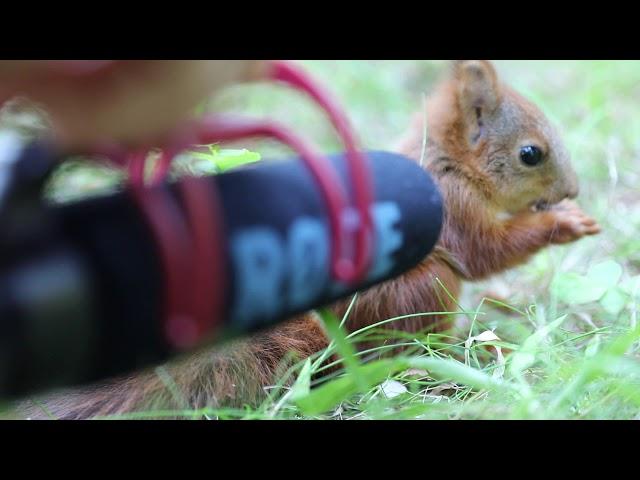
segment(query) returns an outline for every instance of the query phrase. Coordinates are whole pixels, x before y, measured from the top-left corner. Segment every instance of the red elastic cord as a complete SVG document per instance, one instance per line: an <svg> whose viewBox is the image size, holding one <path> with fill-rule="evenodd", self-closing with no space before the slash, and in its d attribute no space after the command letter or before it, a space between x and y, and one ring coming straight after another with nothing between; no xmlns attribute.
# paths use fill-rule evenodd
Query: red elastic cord
<svg viewBox="0 0 640 480"><path fill-rule="evenodd" d="M197 323L189 311L191 297L187 289L187 285L192 286L190 268L193 263L193 255L189 232L182 213L171 194L164 189L149 189L140 185L133 185L131 191L136 202L146 219L153 232L163 268L165 285L164 284L165 295L164 299L165 319L164 325L165 335L174 348L183 349L189 348L195 345L200 337Z"/></svg>
<svg viewBox="0 0 640 480"><path fill-rule="evenodd" d="M203 336L213 334L218 322L222 319L226 284L225 249L221 205L214 190L204 179L190 178L182 179L178 186L188 221L184 217L170 192L163 188L145 188L144 173L148 151L139 151L131 156L129 165L130 179L135 199L148 221L154 233L163 266L166 292L165 307L166 313L165 334L174 347L182 349L192 347L201 341ZM172 148L162 151L151 182L156 187L165 177L176 150Z"/></svg>
<svg viewBox="0 0 640 480"><path fill-rule="evenodd" d="M354 196L353 200L359 216L359 224L355 233L355 259L341 258L333 266L336 277L347 282L360 282L367 271L371 261L373 224L370 209L374 197L373 192L371 175L364 154L357 148L357 144L347 117L329 93L322 88L303 70L288 62L282 61L270 61L266 76L273 80L285 83L308 94L318 105L324 109L345 145L351 180Z"/></svg>
<svg viewBox="0 0 640 480"><path fill-rule="evenodd" d="M218 324L223 318L224 301L226 296L226 285L228 276L226 269L226 246L221 203L217 193L217 189L212 188L209 182L204 179L191 177L181 180L179 186L191 229L193 245L193 277L184 287L192 292L192 301L191 310L199 327L198 331L200 338L206 335L213 335Z"/></svg>
<svg viewBox="0 0 640 480"><path fill-rule="evenodd" d="M129 180L130 184L141 188L144 184L146 159L150 151L146 149L141 150L137 150L131 154L130 153L128 166Z"/></svg>

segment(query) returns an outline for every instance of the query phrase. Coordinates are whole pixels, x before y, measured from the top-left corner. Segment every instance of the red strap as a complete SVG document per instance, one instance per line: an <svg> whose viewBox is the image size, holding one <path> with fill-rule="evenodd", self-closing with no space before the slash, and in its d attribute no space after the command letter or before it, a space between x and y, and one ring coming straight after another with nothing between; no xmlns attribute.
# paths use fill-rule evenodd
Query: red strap
<svg viewBox="0 0 640 480"><path fill-rule="evenodd" d="M170 192L157 185L162 181L173 158L173 150L164 150L161 154L152 182L157 188L145 189L144 172L148 151L140 151L132 155L129 164L130 180L136 202L145 215L154 233L159 250L164 272L166 295L165 306L166 312L165 333L175 347L182 349L191 347L200 342L203 336L215 334L216 322L222 319L226 284L225 248L221 207L218 197L207 182L196 178L185 178L178 185L188 222L187 223Z"/></svg>
<svg viewBox="0 0 640 480"><path fill-rule="evenodd" d="M354 197L353 201L359 216L359 224L356 228L355 258L346 258L340 257L333 266L336 277L347 282L359 282L367 272L371 258L373 225L370 209L374 197L372 189L371 175L363 153L357 148L357 144L347 117L330 94L319 85L303 70L288 62L282 61L271 61L267 70L267 77L287 84L308 94L317 104L323 108L343 141L346 151Z"/></svg>
<svg viewBox="0 0 640 480"><path fill-rule="evenodd" d="M192 240L192 252L193 278L185 284L184 288L191 289L192 295L191 311L199 327L198 333L200 338L206 335L212 335L216 333L217 323L223 319L227 280L228 276L225 261L227 257L221 204L216 190L212 189L206 180L195 178L186 178L181 181L179 186L191 228Z"/></svg>
<svg viewBox="0 0 640 480"><path fill-rule="evenodd" d="M145 217L154 234L164 273L165 289L164 303L165 315L164 327L166 336L175 348L183 349L192 347L199 340L200 334L197 324L189 313L191 296L187 294L185 286L191 284L190 267L193 263L193 252L188 228L183 215L169 192L162 188L150 189L146 188L142 185L133 185L131 191L135 200Z"/></svg>

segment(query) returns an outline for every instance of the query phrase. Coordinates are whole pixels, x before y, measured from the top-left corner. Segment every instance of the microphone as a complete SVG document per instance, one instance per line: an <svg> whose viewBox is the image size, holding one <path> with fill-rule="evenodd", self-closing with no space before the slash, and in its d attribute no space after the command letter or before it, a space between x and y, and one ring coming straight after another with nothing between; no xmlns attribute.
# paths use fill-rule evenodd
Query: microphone
<svg viewBox="0 0 640 480"><path fill-rule="evenodd" d="M153 234L130 191L125 191L62 205L32 205L42 229L32 227L15 242L0 237L0 332L0 396L8 399L51 388L94 382L166 361L178 351L166 341L161 322L164 290L162 270ZM438 240L443 219L442 198L432 178L415 162L397 153L365 152L373 184L374 198L370 211L374 226L371 261L364 279L356 285L337 282L330 273L330 227L321 191L300 159L264 161L219 175L188 179L216 190L221 209L220 227L226 246L214 260L223 263L226 273L222 313L208 341L211 345L273 325L295 315L326 304L406 272L425 258ZM327 157L346 186L349 170L344 153ZM176 182L152 187L165 190L182 207ZM357 226L357 213L346 211L343 222ZM33 148L24 151L31 157L40 158L47 153Z"/></svg>

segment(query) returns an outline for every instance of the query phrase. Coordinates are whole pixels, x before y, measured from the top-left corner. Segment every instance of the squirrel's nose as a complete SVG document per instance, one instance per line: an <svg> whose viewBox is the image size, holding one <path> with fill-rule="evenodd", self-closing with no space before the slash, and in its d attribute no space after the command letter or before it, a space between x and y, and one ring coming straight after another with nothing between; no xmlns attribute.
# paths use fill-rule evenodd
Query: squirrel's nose
<svg viewBox="0 0 640 480"><path fill-rule="evenodd" d="M574 185L573 185L567 190L566 194L566 198L573 199L577 197L579 192L579 188L577 184Z"/></svg>
<svg viewBox="0 0 640 480"><path fill-rule="evenodd" d="M577 176L573 170L569 167L560 177L560 185L563 192L564 190L565 198L574 199L578 196L579 190L579 182Z"/></svg>

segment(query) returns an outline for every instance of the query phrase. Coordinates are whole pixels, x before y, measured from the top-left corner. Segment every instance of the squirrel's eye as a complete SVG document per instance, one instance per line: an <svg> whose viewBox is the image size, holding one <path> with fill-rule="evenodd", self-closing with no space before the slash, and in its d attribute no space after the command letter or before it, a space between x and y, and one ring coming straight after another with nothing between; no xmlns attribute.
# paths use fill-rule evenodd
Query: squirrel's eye
<svg viewBox="0 0 640 480"><path fill-rule="evenodd" d="M529 166L535 166L542 162L543 158L542 151L538 148L534 146L526 146L521 148L520 153L520 158L523 163Z"/></svg>

